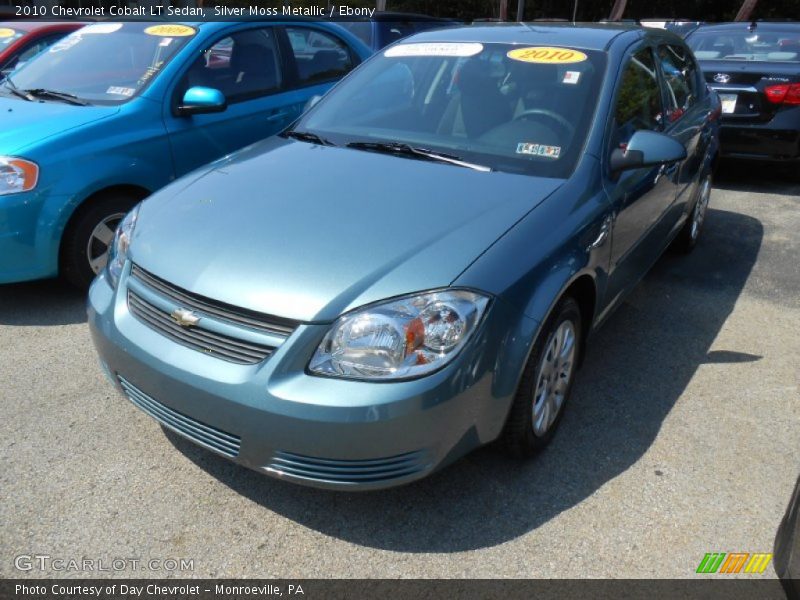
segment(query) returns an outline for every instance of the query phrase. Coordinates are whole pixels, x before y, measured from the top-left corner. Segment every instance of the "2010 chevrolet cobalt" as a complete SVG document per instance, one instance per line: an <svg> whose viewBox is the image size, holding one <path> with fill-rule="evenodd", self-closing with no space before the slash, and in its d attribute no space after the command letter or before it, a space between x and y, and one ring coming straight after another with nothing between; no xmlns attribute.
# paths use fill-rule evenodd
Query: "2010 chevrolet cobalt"
<svg viewBox="0 0 800 600"><path fill-rule="evenodd" d="M132 402L164 425L202 446L256 470L299 483L343 489L383 488L421 478L478 446L499 439L513 455L530 456L549 442L563 413L588 337L670 244L689 251L697 242L708 204L717 140L718 98L707 90L690 50L674 34L628 26L515 26L449 29L418 35L384 50L353 73L280 136L254 145L168 186L131 211L118 228L107 267L90 289L89 318L94 341L108 375Z"/></svg>

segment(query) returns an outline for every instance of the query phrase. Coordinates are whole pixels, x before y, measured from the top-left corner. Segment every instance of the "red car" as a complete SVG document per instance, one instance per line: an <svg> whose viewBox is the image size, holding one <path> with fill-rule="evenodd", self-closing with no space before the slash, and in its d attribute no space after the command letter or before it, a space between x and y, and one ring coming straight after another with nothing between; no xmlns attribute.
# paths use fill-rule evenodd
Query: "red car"
<svg viewBox="0 0 800 600"><path fill-rule="evenodd" d="M83 27L86 23L76 22L0 21L0 78L4 76L55 42L72 32Z"/></svg>

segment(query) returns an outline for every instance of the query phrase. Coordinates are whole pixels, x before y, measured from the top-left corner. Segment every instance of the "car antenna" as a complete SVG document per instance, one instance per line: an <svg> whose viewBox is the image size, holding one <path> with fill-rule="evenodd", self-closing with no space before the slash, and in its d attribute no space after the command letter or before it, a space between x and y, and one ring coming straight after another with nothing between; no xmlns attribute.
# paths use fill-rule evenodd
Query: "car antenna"
<svg viewBox="0 0 800 600"><path fill-rule="evenodd" d="M577 13L578 7L578 1L580 0L574 0L573 6L572 23L575 24L576 22Z"/></svg>

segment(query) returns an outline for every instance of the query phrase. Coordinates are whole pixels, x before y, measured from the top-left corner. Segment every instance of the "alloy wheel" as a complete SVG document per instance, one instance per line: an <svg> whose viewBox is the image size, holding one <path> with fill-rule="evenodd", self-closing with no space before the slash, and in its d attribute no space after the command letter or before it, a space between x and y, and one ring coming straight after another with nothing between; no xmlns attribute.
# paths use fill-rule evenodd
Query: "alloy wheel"
<svg viewBox="0 0 800 600"><path fill-rule="evenodd" d="M576 347L576 333L574 324L569 320L565 320L558 327L549 339L546 350L539 366L533 400L532 423L534 433L540 437L544 436L556 420L564 402L574 372Z"/></svg>
<svg viewBox="0 0 800 600"><path fill-rule="evenodd" d="M705 217L710 198L711 188L711 177L707 176L703 182L701 190L693 211L691 229L691 236L692 240L696 240L701 230Z"/></svg>
<svg viewBox="0 0 800 600"><path fill-rule="evenodd" d="M86 250L86 256L89 264L93 272L97 274L104 269L107 263L108 256L108 252L113 241L117 226L124 217L126 213L114 213L107 216L94 227L88 240Z"/></svg>

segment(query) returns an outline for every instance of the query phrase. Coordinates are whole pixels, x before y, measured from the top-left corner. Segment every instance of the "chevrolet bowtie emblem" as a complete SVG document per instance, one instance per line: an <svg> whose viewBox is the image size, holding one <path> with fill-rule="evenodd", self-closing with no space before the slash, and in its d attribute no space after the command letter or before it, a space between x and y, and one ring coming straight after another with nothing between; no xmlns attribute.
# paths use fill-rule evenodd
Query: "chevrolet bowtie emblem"
<svg viewBox="0 0 800 600"><path fill-rule="evenodd" d="M191 310L180 308L173 311L170 315L175 322L182 327L188 328L196 325L200 321L200 317L196 316Z"/></svg>

